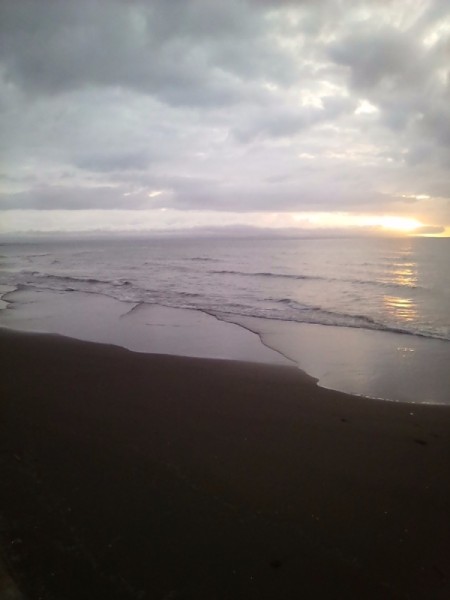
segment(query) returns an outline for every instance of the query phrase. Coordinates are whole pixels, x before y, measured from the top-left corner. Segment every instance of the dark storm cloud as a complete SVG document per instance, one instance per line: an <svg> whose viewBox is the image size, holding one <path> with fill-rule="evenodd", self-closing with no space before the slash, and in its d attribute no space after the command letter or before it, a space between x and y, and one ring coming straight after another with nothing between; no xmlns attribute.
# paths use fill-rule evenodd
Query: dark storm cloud
<svg viewBox="0 0 450 600"><path fill-rule="evenodd" d="M203 209L223 211L340 211L385 212L423 207L423 200L406 201L424 195L449 198L450 132L450 6L438 0L392 0L385 3L357 0L349 6L335 0L233 0L221 3L204 0L80 0L71 3L52 0L0 0L0 114L3 180L0 208L44 210L174 208L180 210ZM449 209L441 201L437 215L450 221ZM432 212L435 203L429 201L425 209Z"/></svg>

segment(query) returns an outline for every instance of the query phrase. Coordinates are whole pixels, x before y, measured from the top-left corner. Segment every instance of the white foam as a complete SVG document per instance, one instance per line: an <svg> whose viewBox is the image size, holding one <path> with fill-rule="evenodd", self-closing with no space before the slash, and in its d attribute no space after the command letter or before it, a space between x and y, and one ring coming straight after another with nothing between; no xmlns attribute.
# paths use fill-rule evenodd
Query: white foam
<svg viewBox="0 0 450 600"><path fill-rule="evenodd" d="M246 330L236 324L222 322L212 316L196 310L170 308L157 305L143 305L127 304L105 296L80 292L64 293L32 289L19 290L9 294L10 307L0 317L0 326L26 331L53 333L88 341L118 345L134 351L143 352L278 364L290 364L287 360L277 352L263 345L257 335Z"/></svg>
<svg viewBox="0 0 450 600"><path fill-rule="evenodd" d="M450 348L448 342L401 334L349 328L287 322L247 317L236 320L239 324L259 333L263 342L292 360L303 370L317 379L322 387L338 390L355 395L397 401L438 404L450 404L450 376L449 372Z"/></svg>

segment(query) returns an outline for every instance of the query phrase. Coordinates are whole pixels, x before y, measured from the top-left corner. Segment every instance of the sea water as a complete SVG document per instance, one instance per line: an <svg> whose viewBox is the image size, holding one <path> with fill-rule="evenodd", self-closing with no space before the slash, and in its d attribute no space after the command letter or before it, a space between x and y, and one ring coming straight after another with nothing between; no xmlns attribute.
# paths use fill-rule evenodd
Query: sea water
<svg viewBox="0 0 450 600"><path fill-rule="evenodd" d="M48 240L2 244L0 284L6 306L25 299L27 291L55 292L63 296L85 293L112 298L130 308L155 306L200 311L258 334L263 343L282 354L319 379L320 384L354 393L396 400L450 403L450 239L423 238L273 239L179 238L147 239L137 238Z"/></svg>

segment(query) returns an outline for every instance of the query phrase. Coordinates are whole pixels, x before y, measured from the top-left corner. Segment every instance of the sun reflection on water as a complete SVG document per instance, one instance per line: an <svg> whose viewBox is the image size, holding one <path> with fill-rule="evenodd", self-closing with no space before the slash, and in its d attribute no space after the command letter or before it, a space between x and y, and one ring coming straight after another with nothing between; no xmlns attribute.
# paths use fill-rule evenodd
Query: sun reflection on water
<svg viewBox="0 0 450 600"><path fill-rule="evenodd" d="M393 281L396 285L400 285L406 287L415 287L417 283L417 267L416 263L400 264L394 264L394 270L392 271Z"/></svg>
<svg viewBox="0 0 450 600"><path fill-rule="evenodd" d="M388 313L392 315L396 319L405 322L412 322L416 320L418 315L417 306L415 302L412 298L407 298L396 296L391 296L385 295L383 299L384 306Z"/></svg>
<svg viewBox="0 0 450 600"><path fill-rule="evenodd" d="M417 287L418 279L418 265L412 258L412 249L410 246L402 252L402 256L393 263L391 272L390 283L402 288L403 295L385 295L383 299L384 308L394 319L401 322L410 323L416 321L418 317L418 310L417 303L413 296L413 290Z"/></svg>

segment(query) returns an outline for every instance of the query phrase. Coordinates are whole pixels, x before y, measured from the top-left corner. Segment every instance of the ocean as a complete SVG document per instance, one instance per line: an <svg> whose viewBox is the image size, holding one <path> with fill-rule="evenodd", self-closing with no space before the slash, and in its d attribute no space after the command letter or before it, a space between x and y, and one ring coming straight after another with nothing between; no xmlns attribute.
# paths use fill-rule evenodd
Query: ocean
<svg viewBox="0 0 450 600"><path fill-rule="evenodd" d="M116 238L6 243L1 245L0 291L4 301L0 324L8 326L5 316L9 308L26 301L25 292L47 292L74 298L73 294L91 294L113 299L129 309L155 305L175 309L201 311L223 322L233 323L258 335L262 342L317 378L320 384L353 393L395 400L450 403L450 239L423 238L281 239L181 239ZM403 382L410 391L399 390L401 380L418 378L431 380L426 389L411 382Z"/></svg>

